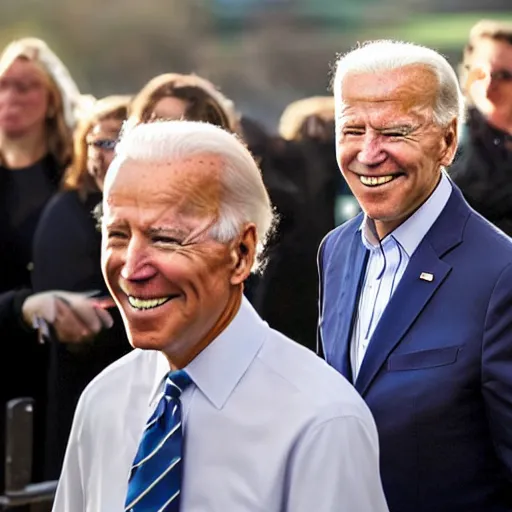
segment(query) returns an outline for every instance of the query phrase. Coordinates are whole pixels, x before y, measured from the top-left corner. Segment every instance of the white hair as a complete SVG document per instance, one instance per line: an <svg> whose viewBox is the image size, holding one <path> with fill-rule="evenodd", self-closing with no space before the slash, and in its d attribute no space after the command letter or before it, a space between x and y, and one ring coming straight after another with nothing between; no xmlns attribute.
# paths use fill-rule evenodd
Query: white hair
<svg viewBox="0 0 512 512"><path fill-rule="evenodd" d="M333 87L335 96L340 93L343 79L348 73L376 73L398 69L410 65L423 65L430 69L436 76L438 84L436 99L433 109L433 121L440 126L445 128L455 117L459 129L463 121L465 108L463 97L455 70L442 55L432 49L411 43L388 40L380 40L378 41L370 41L340 57L335 64L335 72Z"/></svg>
<svg viewBox="0 0 512 512"><path fill-rule="evenodd" d="M136 124L135 126L126 125L116 148L116 154L113 166L118 168L124 161L129 160L140 162L163 163L196 155L213 154L221 158L223 166L220 176L221 190L221 201L219 218L209 231L210 236L221 243L229 242L235 238L244 224L255 223L258 240L257 257L253 270L257 269L264 249L275 220L272 206L258 166L246 146L237 136L209 123L179 120L180 121L162 121Z"/></svg>

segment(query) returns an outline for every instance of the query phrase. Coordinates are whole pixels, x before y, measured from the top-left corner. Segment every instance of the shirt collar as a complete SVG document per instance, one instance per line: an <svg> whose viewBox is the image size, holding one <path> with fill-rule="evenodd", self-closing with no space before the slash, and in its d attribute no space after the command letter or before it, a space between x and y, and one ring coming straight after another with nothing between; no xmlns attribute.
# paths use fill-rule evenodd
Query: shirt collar
<svg viewBox="0 0 512 512"><path fill-rule="evenodd" d="M199 389L217 409L221 409L261 348L264 338L262 331L267 325L258 315L247 299L243 297L239 310L229 325L194 359L184 368ZM169 364L164 354L159 351L157 361L154 384L150 397L150 405L161 391L163 381L169 372Z"/></svg>
<svg viewBox="0 0 512 512"><path fill-rule="evenodd" d="M452 185L444 170L442 171L440 180L434 191L415 213L382 240L381 244L385 245L388 240L394 239L404 250L410 258L414 252L434 223L446 205L450 196L452 189ZM359 229L361 230L363 244L370 250L375 250L380 246L373 219L369 218L365 215Z"/></svg>

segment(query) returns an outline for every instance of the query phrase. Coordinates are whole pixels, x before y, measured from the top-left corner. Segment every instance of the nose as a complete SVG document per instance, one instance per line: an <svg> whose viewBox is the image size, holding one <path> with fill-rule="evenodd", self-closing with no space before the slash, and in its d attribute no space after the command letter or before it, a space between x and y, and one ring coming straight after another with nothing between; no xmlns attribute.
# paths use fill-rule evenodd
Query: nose
<svg viewBox="0 0 512 512"><path fill-rule="evenodd" d="M358 163L368 166L376 166L382 163L386 158L386 154L382 147L382 144L379 136L371 131L367 131L362 139L361 146L357 156Z"/></svg>
<svg viewBox="0 0 512 512"><path fill-rule="evenodd" d="M156 274L155 268L151 265L147 249L143 242L136 237L132 236L129 242L125 252L121 273L122 278L128 281L144 281L148 280Z"/></svg>

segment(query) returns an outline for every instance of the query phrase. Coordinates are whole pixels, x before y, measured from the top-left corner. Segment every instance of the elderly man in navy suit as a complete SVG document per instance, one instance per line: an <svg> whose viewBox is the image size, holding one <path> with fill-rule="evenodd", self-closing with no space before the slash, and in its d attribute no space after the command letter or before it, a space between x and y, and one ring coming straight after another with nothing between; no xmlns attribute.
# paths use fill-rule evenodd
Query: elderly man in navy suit
<svg viewBox="0 0 512 512"><path fill-rule="evenodd" d="M319 349L325 359L352 382L368 404L376 420L381 442L381 470L384 488L391 512L512 512L512 241L470 208L445 172L454 157L464 104L455 73L446 60L435 51L408 43L380 41L367 43L338 59L335 77L337 159L341 170L364 213L331 232L321 244L319 255L321 283L319 335Z"/></svg>

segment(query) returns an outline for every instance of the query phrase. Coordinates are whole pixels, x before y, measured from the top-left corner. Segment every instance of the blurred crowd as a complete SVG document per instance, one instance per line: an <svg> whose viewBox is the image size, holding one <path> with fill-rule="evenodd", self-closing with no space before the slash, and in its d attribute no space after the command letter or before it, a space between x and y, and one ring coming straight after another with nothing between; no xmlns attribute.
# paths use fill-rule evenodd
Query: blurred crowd
<svg viewBox="0 0 512 512"><path fill-rule="evenodd" d="M161 119L183 119L210 122L238 135L256 158L279 220L267 249L264 272L251 276L244 293L268 324L315 351L318 287L316 260L319 243L330 230L359 213L359 207L340 174L335 156L334 101L329 95L305 98L287 106L273 132L247 116L208 79L192 74L167 73L150 79L144 87L130 96L115 94L99 99L80 91L66 67L45 42L31 37L9 43L0 57L0 335L2 346L0 395L0 461L4 462L4 411L7 400L25 395L35 398L34 481L56 479L60 470L76 403L85 386L108 365L130 350L119 312L112 306L100 270L101 237L96 221L106 171L115 154L115 146L124 125ZM512 26L484 19L471 30L459 70L461 83L467 99L467 117L456 160L448 171L473 207L510 236L512 231ZM0 480L2 486L4 463L0 463Z"/></svg>

